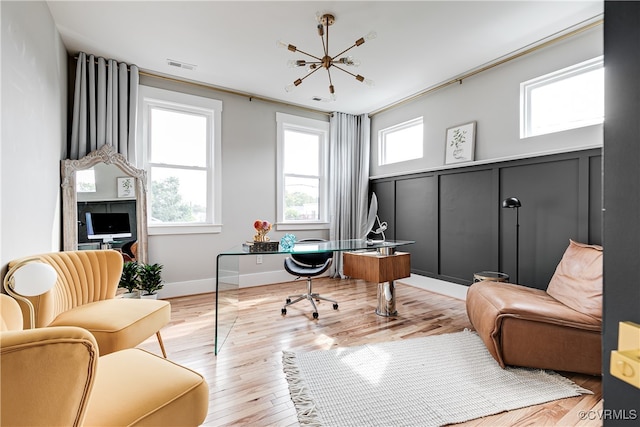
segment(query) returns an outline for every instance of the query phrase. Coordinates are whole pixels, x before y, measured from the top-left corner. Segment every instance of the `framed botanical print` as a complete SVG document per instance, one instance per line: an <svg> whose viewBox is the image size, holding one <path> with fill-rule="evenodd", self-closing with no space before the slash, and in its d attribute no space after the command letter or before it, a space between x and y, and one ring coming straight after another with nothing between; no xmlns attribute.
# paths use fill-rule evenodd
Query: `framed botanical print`
<svg viewBox="0 0 640 427"><path fill-rule="evenodd" d="M450 164L473 161L475 153L475 141L476 121L467 123L448 128L446 132L445 164Z"/></svg>
<svg viewBox="0 0 640 427"><path fill-rule="evenodd" d="M120 198L136 198L135 189L135 177L117 177L117 196Z"/></svg>

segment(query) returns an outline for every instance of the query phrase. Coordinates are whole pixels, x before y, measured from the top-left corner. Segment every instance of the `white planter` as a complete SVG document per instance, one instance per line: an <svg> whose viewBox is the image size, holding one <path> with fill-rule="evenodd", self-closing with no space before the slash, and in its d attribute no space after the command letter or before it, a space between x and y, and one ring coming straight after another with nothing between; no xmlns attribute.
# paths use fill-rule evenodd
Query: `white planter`
<svg viewBox="0 0 640 427"><path fill-rule="evenodd" d="M142 299L157 299L157 293L155 293L153 294L147 295L141 294L140 297Z"/></svg>
<svg viewBox="0 0 640 427"><path fill-rule="evenodd" d="M135 292L127 292L122 294L122 298L133 298L137 299L140 298L139 292L137 291L133 291Z"/></svg>

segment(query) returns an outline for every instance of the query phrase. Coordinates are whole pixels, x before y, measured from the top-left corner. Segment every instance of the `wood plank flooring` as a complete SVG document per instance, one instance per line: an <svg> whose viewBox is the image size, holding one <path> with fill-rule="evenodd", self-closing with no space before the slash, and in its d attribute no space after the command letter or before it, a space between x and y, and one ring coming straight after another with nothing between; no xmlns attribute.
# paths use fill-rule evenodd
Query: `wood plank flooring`
<svg viewBox="0 0 640 427"><path fill-rule="evenodd" d="M172 299L172 321L162 332L168 358L201 373L210 385L209 412L204 426L299 426L282 369L281 358L283 350L306 351L358 345L454 332L470 328L463 301L400 284L396 288L398 317L386 318L374 314L377 286L358 280L340 280L324 278L314 280L314 291L337 300L341 306L335 312L329 302L318 302L319 320L312 320L310 303L304 301L289 307L286 317L279 314L286 295L305 292L305 281L241 289L239 316L218 356L214 356L213 341L214 293ZM555 401L467 422L459 426L600 426L596 412L589 413L591 420L581 420L581 411L602 411L601 381L599 377L562 373L595 394ZM139 346L160 355L158 343L153 336Z"/></svg>

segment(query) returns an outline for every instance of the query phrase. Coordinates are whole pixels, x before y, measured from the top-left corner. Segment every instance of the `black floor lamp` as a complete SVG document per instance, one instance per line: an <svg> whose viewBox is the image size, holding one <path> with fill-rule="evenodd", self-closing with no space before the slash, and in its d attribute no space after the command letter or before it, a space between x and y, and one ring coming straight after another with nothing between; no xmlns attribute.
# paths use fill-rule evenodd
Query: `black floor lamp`
<svg viewBox="0 0 640 427"><path fill-rule="evenodd" d="M521 207L521 203L519 199L515 197L510 197L502 200L502 208L516 208L516 280L516 284L519 284L519 208Z"/></svg>

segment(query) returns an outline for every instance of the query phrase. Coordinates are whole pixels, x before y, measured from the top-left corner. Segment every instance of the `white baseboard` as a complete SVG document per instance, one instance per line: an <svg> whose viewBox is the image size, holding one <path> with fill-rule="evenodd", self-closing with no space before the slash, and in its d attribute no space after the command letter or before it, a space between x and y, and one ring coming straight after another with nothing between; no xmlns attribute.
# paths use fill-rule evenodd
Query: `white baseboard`
<svg viewBox="0 0 640 427"><path fill-rule="evenodd" d="M206 279L196 280L191 281L179 282L165 283L162 289L158 293L158 298L163 299L184 296L215 292L215 278L210 278Z"/></svg>
<svg viewBox="0 0 640 427"><path fill-rule="evenodd" d="M457 284L441 280L414 274L407 278L397 280L397 282L445 295L462 300L466 299L467 286ZM215 278L207 278L198 280L179 282L165 283L163 289L158 292L158 297L161 299L215 292ZM286 282L294 280L293 276L283 270L272 271L240 275L239 280L239 287L242 288L267 285L278 283Z"/></svg>
<svg viewBox="0 0 640 427"><path fill-rule="evenodd" d="M412 275L408 278L397 280L397 282L405 284L433 292L445 295L465 301L468 288L468 286L458 284L437 279L415 274L410 274Z"/></svg>
<svg viewBox="0 0 640 427"><path fill-rule="evenodd" d="M162 289L158 293L158 298L163 299L184 296L215 292L215 277L211 278L189 281L165 283ZM239 275L239 288L253 287L285 282L294 280L295 278L284 270L278 270L274 271Z"/></svg>
<svg viewBox="0 0 640 427"><path fill-rule="evenodd" d="M240 275L239 287L242 288L267 285L278 283L293 281L296 278L284 270L277 270L273 271L247 274Z"/></svg>

